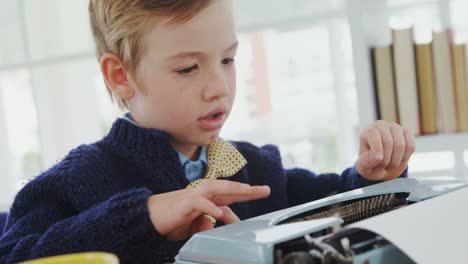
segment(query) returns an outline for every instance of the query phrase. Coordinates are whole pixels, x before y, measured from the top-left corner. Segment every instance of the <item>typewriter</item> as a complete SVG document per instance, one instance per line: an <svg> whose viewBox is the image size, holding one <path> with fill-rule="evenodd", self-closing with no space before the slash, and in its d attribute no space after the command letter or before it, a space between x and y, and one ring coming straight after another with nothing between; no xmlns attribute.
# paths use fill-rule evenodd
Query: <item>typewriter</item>
<svg viewBox="0 0 468 264"><path fill-rule="evenodd" d="M462 261L455 250L467 244L468 230L465 223L460 224L464 230L452 231L456 221L468 221L468 213L459 213L468 200L468 182L447 180L422 180L409 178L398 179L343 193L242 221L237 223L198 233L191 237L181 249L175 259L175 264L214 263L273 263L277 264L328 263L459 263L468 263L466 259ZM452 199L465 200L454 203ZM422 224L430 225L429 229Z"/></svg>

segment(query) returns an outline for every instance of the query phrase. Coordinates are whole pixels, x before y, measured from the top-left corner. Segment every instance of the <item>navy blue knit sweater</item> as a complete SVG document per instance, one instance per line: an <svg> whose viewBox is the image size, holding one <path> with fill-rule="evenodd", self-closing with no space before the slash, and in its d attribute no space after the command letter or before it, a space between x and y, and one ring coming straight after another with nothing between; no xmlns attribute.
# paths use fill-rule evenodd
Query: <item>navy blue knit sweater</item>
<svg viewBox="0 0 468 264"><path fill-rule="evenodd" d="M3 234L0 239L0 263L12 263L47 256L86 251L105 251L117 254L122 263L152 263L171 262L185 241L168 241L153 228L148 214L147 200L150 195L168 192L185 188L188 183L176 152L170 144L169 135L159 130L140 128L122 119L118 119L107 136L100 141L90 145L83 145L71 151L62 161L27 184L18 194L11 208ZM324 197L333 192L340 192L372 184L357 174L354 168L347 169L341 174L325 174L317 175L307 170L299 169L284 170L277 147L269 145L260 148L244 142L232 142L249 163L234 176L225 179L257 185L268 184L271 189L271 194L267 199L235 204L230 207L241 219L249 218Z"/></svg>

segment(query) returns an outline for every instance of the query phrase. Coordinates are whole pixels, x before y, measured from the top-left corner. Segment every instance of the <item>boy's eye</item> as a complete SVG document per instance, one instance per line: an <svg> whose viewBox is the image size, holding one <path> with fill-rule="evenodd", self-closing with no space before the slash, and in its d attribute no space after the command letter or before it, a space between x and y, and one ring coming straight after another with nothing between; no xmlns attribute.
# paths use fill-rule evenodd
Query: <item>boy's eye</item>
<svg viewBox="0 0 468 264"><path fill-rule="evenodd" d="M182 75L187 75L198 69L198 67L199 66L195 65L187 68L181 69L183 70L179 70L176 72Z"/></svg>
<svg viewBox="0 0 468 264"><path fill-rule="evenodd" d="M222 60L222 64L227 65L233 64L235 60L232 58L226 58Z"/></svg>

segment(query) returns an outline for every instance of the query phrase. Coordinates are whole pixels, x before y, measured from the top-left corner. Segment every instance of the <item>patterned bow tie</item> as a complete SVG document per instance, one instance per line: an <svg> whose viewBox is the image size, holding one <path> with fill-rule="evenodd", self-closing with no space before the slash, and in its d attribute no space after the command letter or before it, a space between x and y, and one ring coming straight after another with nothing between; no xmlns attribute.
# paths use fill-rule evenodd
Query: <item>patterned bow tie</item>
<svg viewBox="0 0 468 264"><path fill-rule="evenodd" d="M241 154L232 144L228 142L218 138L208 146L207 151L208 167L205 176L201 179L194 181L187 186L187 188L195 188L208 179L215 179L233 176L235 174L243 168L247 163L245 159ZM215 226L216 220L212 216L206 215L211 221Z"/></svg>

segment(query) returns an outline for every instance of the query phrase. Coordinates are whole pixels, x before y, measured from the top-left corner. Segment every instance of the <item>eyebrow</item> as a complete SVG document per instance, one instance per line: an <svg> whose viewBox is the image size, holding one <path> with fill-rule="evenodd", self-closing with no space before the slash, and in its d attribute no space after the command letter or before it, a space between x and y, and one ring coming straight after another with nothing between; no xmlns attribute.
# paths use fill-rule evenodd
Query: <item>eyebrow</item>
<svg viewBox="0 0 468 264"><path fill-rule="evenodd" d="M195 52L185 52L179 53L168 58L170 60L187 58L194 57L202 57L205 53L197 51L193 51ZM226 49L225 52L231 51L237 48L240 42L236 41Z"/></svg>
<svg viewBox="0 0 468 264"><path fill-rule="evenodd" d="M237 48L239 44L238 40L237 42L236 40L232 45L225 50L226 51L231 51Z"/></svg>

